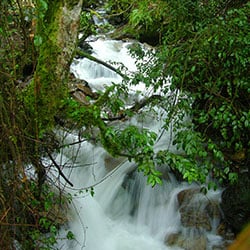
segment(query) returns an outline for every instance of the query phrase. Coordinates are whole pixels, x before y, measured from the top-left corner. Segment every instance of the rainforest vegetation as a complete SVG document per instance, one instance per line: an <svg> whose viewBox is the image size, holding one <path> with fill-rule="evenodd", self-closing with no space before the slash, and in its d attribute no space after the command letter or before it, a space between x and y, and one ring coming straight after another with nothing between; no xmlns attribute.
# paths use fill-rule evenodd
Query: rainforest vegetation
<svg viewBox="0 0 250 250"><path fill-rule="evenodd" d="M205 188L214 188L218 185L235 185L241 173L250 176L249 164L250 150L250 60L250 5L249 1L215 0L121 0L109 0L99 3L95 1L69 0L1 0L0 7L0 210L0 245L2 249L14 249L19 244L25 249L52 248L56 241L57 230L62 222L58 216L50 215L64 208L68 200L47 176L52 166L59 170L59 175L67 181L69 185L75 185L67 179L54 159L55 154L64 146L58 139L55 130L66 127L69 131L81 131L82 127L99 130L96 140L114 157L123 156L136 163L139 171L143 172L148 180L148 184L154 186L161 183L161 165L168 165L178 177L189 182L197 181ZM95 95L90 96L91 101L86 105L73 98L69 85L72 81L70 66L74 57L80 55L91 56L85 51L80 51L80 44L90 35L109 30L114 31L109 35L114 39L134 39L150 45L153 49L145 51L138 45L131 47L131 53L138 61L138 71L129 76L119 72L125 78L120 86L114 85ZM128 126L122 129L109 125L110 121L133 117L144 106L152 110L156 107L163 107L168 114L164 127L173 129L174 133L173 143L180 149L179 153L170 152L168 148L154 153L154 144L158 135L150 131L138 129L134 126ZM161 91L162 95L145 96L142 103L134 103L134 107L127 110L124 99L128 94L129 87L144 82L148 88L152 86L155 91ZM97 28L92 19L97 14L96 7L104 7L109 25ZM165 78L172 76L170 85L165 85ZM213 182L206 183L208 174L214 178ZM51 165L44 164L44 158L50 159ZM140 60L145 57L149 58L146 64ZM87 139L92 136L84 134L81 139ZM69 240L74 237L70 231L67 236ZM79 31L83 36L78 39Z"/></svg>

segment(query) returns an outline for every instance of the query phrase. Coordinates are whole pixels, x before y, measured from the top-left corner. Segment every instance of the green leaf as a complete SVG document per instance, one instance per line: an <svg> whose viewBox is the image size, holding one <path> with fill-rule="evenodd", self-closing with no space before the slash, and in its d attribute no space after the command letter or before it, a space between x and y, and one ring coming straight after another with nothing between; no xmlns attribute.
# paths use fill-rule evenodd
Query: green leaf
<svg viewBox="0 0 250 250"><path fill-rule="evenodd" d="M245 127L248 128L249 126L249 120L247 118L244 123Z"/></svg>
<svg viewBox="0 0 250 250"><path fill-rule="evenodd" d="M68 231L67 235L66 236L68 240L71 240L75 239L75 235L71 232L73 231Z"/></svg>
<svg viewBox="0 0 250 250"><path fill-rule="evenodd" d="M38 0L39 9L40 7L43 12L44 12L48 10L48 5L46 1L44 0Z"/></svg>
<svg viewBox="0 0 250 250"><path fill-rule="evenodd" d="M95 193L94 190L93 186L92 188L91 186L90 193L92 197L93 197Z"/></svg>
<svg viewBox="0 0 250 250"><path fill-rule="evenodd" d="M224 169L224 173L227 174L229 173L230 169L231 168L227 167Z"/></svg>
<svg viewBox="0 0 250 250"><path fill-rule="evenodd" d="M42 44L43 40L41 36L37 35L34 37L34 44L37 48L38 47Z"/></svg>
<svg viewBox="0 0 250 250"><path fill-rule="evenodd" d="M238 174L236 173L229 173L229 177L228 177L230 182L232 183L236 183L238 180Z"/></svg>
<svg viewBox="0 0 250 250"><path fill-rule="evenodd" d="M155 180L156 183L161 185L162 183L162 182L161 178L160 178L156 176L155 177L154 176Z"/></svg>
<svg viewBox="0 0 250 250"><path fill-rule="evenodd" d="M191 72L193 73L195 71L196 67L195 64L193 67L192 65Z"/></svg>
<svg viewBox="0 0 250 250"><path fill-rule="evenodd" d="M56 226L52 225L50 227L50 232L52 233L56 233L57 231L57 230Z"/></svg>

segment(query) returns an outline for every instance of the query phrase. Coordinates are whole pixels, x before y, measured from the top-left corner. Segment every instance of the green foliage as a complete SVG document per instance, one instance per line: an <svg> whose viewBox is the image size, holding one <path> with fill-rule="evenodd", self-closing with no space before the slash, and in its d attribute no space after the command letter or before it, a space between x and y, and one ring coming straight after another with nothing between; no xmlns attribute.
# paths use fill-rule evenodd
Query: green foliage
<svg viewBox="0 0 250 250"><path fill-rule="evenodd" d="M153 86L154 90L160 90L169 96L161 100L159 105L169 114L166 120L165 128L168 129L173 126L174 136L174 142L183 153L177 155L166 150L159 161L163 164L167 162L172 167L176 169L190 182L197 180L204 183L209 174L221 181L226 179L235 182L237 178L235 166L239 164L244 165L249 157L249 109L250 90L249 85L249 60L250 56L249 43L250 39L249 20L250 4L245 2L230 3L226 4L222 1L213 1L209 2L199 1L170 1L166 3L168 7L163 17L163 23L167 25L163 37L163 45L157 47L155 51L146 52L140 48L132 47L132 55L137 58L138 70L133 77L131 83L136 84L143 80L148 87ZM140 20L157 30L158 26L154 21L158 18L149 18L150 12L144 11L149 5L143 5L148 1L139 1L137 8L130 15L131 27L139 26ZM170 75L173 77L170 85L164 85L164 78ZM147 62L140 59L147 57ZM163 8L159 2L158 8Z"/></svg>
<svg viewBox="0 0 250 250"><path fill-rule="evenodd" d="M88 13L87 11L83 11L81 12L80 21L80 30L79 30L83 36L81 39L85 40L88 36L97 34L96 33L96 27L94 23L93 22L93 15L96 14L90 11Z"/></svg>
<svg viewBox="0 0 250 250"><path fill-rule="evenodd" d="M124 104L117 96L116 100L112 94L109 100L108 94L114 88L112 87L107 89L105 93L101 95L94 105L89 106L85 106L70 98L65 103L64 107L67 111L68 117L78 123L78 127L85 126L86 128L95 127L99 128L100 133L96 139L100 141L106 150L113 156L126 156L130 160L134 160L138 165L138 170L143 172L148 178L148 183L153 186L158 183L162 183L160 177L162 173L156 170L156 164L154 160L154 151L153 147L157 136L155 133L145 129L140 129L134 125L126 126L123 130L114 126L109 126L104 122L102 108L110 107L110 112L115 116L117 113ZM104 118L106 117L104 112Z"/></svg>
<svg viewBox="0 0 250 250"><path fill-rule="evenodd" d="M93 186L91 187L90 188L85 190L86 192L87 193L91 193L89 194L93 197L95 193L94 191L94 187ZM82 193L83 191L82 190L78 193Z"/></svg>
<svg viewBox="0 0 250 250"><path fill-rule="evenodd" d="M46 0L37 0L36 3L36 5L37 17L42 20L42 18L43 20L45 16L48 9L48 4Z"/></svg>
<svg viewBox="0 0 250 250"><path fill-rule="evenodd" d="M110 18L112 22L113 18L117 20L117 16L121 21L120 22L128 21L129 15L133 7L136 3L136 1L120 0L113 0L111 1L106 1L105 4L105 8L107 12L109 15L109 20Z"/></svg>
<svg viewBox="0 0 250 250"><path fill-rule="evenodd" d="M43 185L42 192L39 198L34 197L30 197L27 204L32 211L32 215L36 219L37 227L32 228L25 232L28 236L26 242L22 245L26 248L23 249L30 249L30 246L38 247L44 250L53 249L53 248L57 242L58 236L58 229L61 223L66 222L67 218L63 216L65 216L67 208L66 205L69 198L63 195L58 194L56 190L52 190L53 187L47 183ZM31 189L32 193L38 192L36 183L31 181ZM68 240L74 240L74 234L70 231L68 231L66 236Z"/></svg>
<svg viewBox="0 0 250 250"><path fill-rule="evenodd" d="M116 128L103 126L102 138L101 140L107 149L115 145L116 150L110 150L115 154L134 155L133 159L139 164L139 169L145 173L151 175L150 168L155 169L155 161L169 164L176 169L190 182L197 180L205 184L208 175L215 177L220 181L227 179L234 182L236 175L234 167L235 162L230 155L234 155L242 152L243 156L237 160L246 160L244 153L248 147L249 135L249 92L248 87L249 77L247 73L249 66L249 17L249 4L226 4L222 1L203 2L199 1L145 1L131 2L131 9L124 1L120 5L114 1L108 1L114 4L114 9L120 6L129 18L127 29L136 30L140 32L150 34L150 31L160 31L164 44L153 50L145 50L139 46L131 46L131 53L137 60L138 70L127 83L134 85L144 82L147 87L168 95L150 104L159 106L169 114L164 123L166 130L173 126L174 142L182 153L174 154L166 150L164 160L159 160L153 151L153 148L144 142L144 135L150 142L150 136L144 131L137 132L135 127L129 127L117 132ZM98 117L102 113L105 118L113 117L124 110L124 100L116 94L112 95L114 89L110 89L108 98L98 104ZM166 83L166 78L169 74L173 77L171 83ZM116 141L123 141L124 144L112 143ZM124 145L129 145L127 150L123 151ZM146 157L146 151L150 153Z"/></svg>
<svg viewBox="0 0 250 250"><path fill-rule="evenodd" d="M42 163L44 153L55 149L51 142L55 141L55 136L49 144L44 134L49 131L54 123L54 116L48 117L49 107L53 106L59 108L65 88L52 88L56 83L54 76L49 76L54 70L50 60L54 50L50 47L50 52L37 63L37 53L43 46L48 30L44 29L44 21L47 17L48 6L46 1L37 1L37 6L26 6L24 1L1 1L0 8L1 19L0 24L0 37L1 41L0 48L0 143L0 215L1 219L0 228L0 246L5 249L15 249L13 245L15 241L20 245L22 249L43 248L51 249L56 241L57 228L60 223L56 215L52 218L50 212L63 203L58 198L45 183L46 175L45 167ZM37 46L36 51L33 45L32 20L42 23L40 37L37 29L38 35L34 42ZM44 74L39 79L43 85L39 89L34 80L30 80L36 65ZM27 177L28 168L32 168L34 175ZM62 94L58 99L52 93L52 89L58 94ZM35 94L40 90L44 99ZM45 69L46 65L50 67L50 71Z"/></svg>
<svg viewBox="0 0 250 250"><path fill-rule="evenodd" d="M157 0L146 0L140 1L135 3L134 6L129 15L129 20L128 25L125 30L127 32L130 34L135 35L136 38L142 41L146 41L151 44L157 44L161 42L162 35L164 34L164 30L166 27L168 20L168 5L167 1Z"/></svg>
<svg viewBox="0 0 250 250"><path fill-rule="evenodd" d="M44 31L42 30L45 29L46 31L46 28L44 24L44 22L47 10L48 10L48 4L46 0L37 0L36 3L36 16L37 28L37 32L35 33L34 40L34 45L37 47L41 46L41 45L46 38L46 37L42 35Z"/></svg>
<svg viewBox="0 0 250 250"><path fill-rule="evenodd" d="M0 11L1 16L0 25L0 41L1 39L0 48L0 61L1 59L0 70L1 75L0 79L1 81L12 80L12 81L19 77L20 77L26 64L30 63L33 56L29 42L28 33L28 26L23 16L20 18L14 13L22 13L20 9L16 5L12 5L7 1L3 1L0 5L1 10ZM5 88L2 83L0 89Z"/></svg>
<svg viewBox="0 0 250 250"><path fill-rule="evenodd" d="M187 91L191 92L195 100L192 106L192 111L193 119L198 129L204 131L203 135L209 137L213 136L212 140L218 144L222 151L229 150L236 152L247 147L249 139L247 131L249 131L249 104L248 100L250 91L249 86L249 73L248 75L250 50L249 49L249 3L244 8L229 11L225 16L216 18L210 23L204 27L202 27L192 36L186 41L179 44L175 44L175 48L168 47L167 52L167 57L169 58L167 72L173 75L173 85Z"/></svg>
<svg viewBox="0 0 250 250"><path fill-rule="evenodd" d="M142 30L146 32L149 31L159 31L162 27L162 23L164 19L166 16L167 5L166 1L154 0L144 0L146 1L141 1L137 2L137 4L136 8L133 8L129 17L129 24L135 29L139 28L139 27L144 29ZM155 30L155 29L157 25L157 30Z"/></svg>
<svg viewBox="0 0 250 250"><path fill-rule="evenodd" d="M22 244L23 249L38 248L51 249L56 242L57 232L60 223L49 216L49 212L62 203L45 182L46 173L42 161L43 154L51 148L52 152L56 147L46 141L48 132L54 128L56 116L62 117L76 128L97 129L96 141L101 143L112 156L124 156L136 163L139 170L147 176L149 185L161 184L160 166L167 166L178 172L189 182L197 181L208 185L208 188L216 188L216 183L207 180L207 176L215 177L221 182L225 179L231 182L237 182L237 172L249 159L250 112L249 101L249 77L250 39L249 24L250 4L245 1L190 1L176 0L108 1L109 14L119 14L127 23L126 29L133 34L137 32L140 39L144 35L150 37L157 33L157 43L162 42L161 46L147 51L139 46L131 46L131 53L137 60L138 71L130 78L126 76L122 86L113 85L98 95L98 99L89 101L89 105L81 104L66 95L66 88L69 59L59 71L56 60L64 48L64 43L57 44L59 23L57 16L64 1L37 0L34 8L29 8L29 20L35 19L37 24L33 50L32 41L21 17L25 10L7 1L1 1L0 36L1 40L0 49L0 127L0 157L1 161L0 182L0 218L4 225L0 224L1 236L0 246L12 246L14 237ZM109 121L125 119L135 114L144 107L151 111L156 105L168 113L163 127L167 130L173 127L173 142L179 152L171 151L167 148L158 152L153 149L158 136L149 130L124 123L122 126L110 125ZM152 97L145 97L143 104L137 102L132 109L125 106L129 87L144 82L147 88L160 93ZM37 71L28 86L23 91L19 86L20 81L26 82L23 73L25 67L32 59ZM84 33L93 33L94 26L90 23L92 13L82 12L81 23ZM34 179L28 180L25 174L27 165L32 165L36 171ZM66 239L74 239L73 232L68 232ZM168 75L172 76L172 81L165 82ZM94 196L94 189L90 188L90 194ZM53 134L51 140L56 140Z"/></svg>
<svg viewBox="0 0 250 250"><path fill-rule="evenodd" d="M137 163L138 167L138 171L142 171L146 177L147 175L148 183L153 186L157 184L161 184L161 178L160 180L161 172L156 169L156 164L154 160L154 151L153 147L157 136L155 133L150 131L146 129L139 129L138 127L131 125L122 130L116 131L116 140L120 142L119 146L123 155L127 156L129 160L133 160Z"/></svg>
<svg viewBox="0 0 250 250"><path fill-rule="evenodd" d="M74 234L70 231L68 231L67 236L66 236L68 240L72 240L76 238L75 237Z"/></svg>
<svg viewBox="0 0 250 250"><path fill-rule="evenodd" d="M181 155L172 153L168 151L160 151L158 154L158 160L160 160L166 164L166 163L172 168L182 174L183 178L187 180L190 184L191 183L198 180L202 183L205 183L208 172L206 169L201 166L197 166L196 162L192 158L192 157L185 156L185 157Z"/></svg>
<svg viewBox="0 0 250 250"><path fill-rule="evenodd" d="M127 127L123 130L122 131L119 136L119 141L120 139L122 148L126 148L126 152L131 155L136 154L134 153L151 154L153 151L152 145L153 146L157 136L156 134L145 129L140 129L137 127L132 125Z"/></svg>

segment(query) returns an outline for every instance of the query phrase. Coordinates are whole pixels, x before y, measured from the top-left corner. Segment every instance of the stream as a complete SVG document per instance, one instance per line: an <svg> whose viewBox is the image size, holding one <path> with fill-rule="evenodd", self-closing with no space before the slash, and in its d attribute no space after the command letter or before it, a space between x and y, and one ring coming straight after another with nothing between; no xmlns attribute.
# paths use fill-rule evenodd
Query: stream
<svg viewBox="0 0 250 250"><path fill-rule="evenodd" d="M184 182L178 182L172 174L168 172L167 166L163 175L163 184L153 188L146 183L148 179L141 173L136 171L135 164L123 158L113 159L100 145L85 141L79 144L62 149L55 160L64 166L63 172L75 187L70 187L61 180L59 184L64 188L64 193L69 195L72 200L67 224L60 231L58 249L87 250L150 250L187 249L191 250L222 249L215 247L223 245L223 238L217 234L217 229L221 218L219 206L221 190L208 192L206 196L199 192L200 187L196 184L190 185ZM77 78L86 80L94 91L103 90L105 85L109 86L112 82L117 83L121 82L121 77L105 67L87 59L76 59L72 65L71 70ZM92 47L94 56L104 61L122 62L131 71L136 71L135 60L128 54L128 47L132 42L110 40L101 36L94 39L90 37L88 42ZM169 146L174 152L175 148L171 145L172 131L163 131L164 117L164 110L157 110L156 114L144 111L124 123L150 129L161 135L158 139L155 147L156 151ZM145 95L152 90L146 89L143 83L130 89L131 101L140 98L139 90ZM64 131L57 132L66 143L71 143L78 140L78 134L69 134ZM74 234L74 240L66 240L66 235L69 230ZM95 189L89 189L87 193L85 189L93 184ZM117 126L124 126L118 122Z"/></svg>

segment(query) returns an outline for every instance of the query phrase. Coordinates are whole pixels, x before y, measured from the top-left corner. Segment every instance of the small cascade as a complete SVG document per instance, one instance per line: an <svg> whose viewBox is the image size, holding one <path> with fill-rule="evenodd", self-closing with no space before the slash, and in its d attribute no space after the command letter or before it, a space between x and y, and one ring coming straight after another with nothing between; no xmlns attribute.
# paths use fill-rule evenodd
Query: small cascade
<svg viewBox="0 0 250 250"><path fill-rule="evenodd" d="M222 246L222 238L217 235L217 228L220 221L219 203L220 199L220 191L211 191L205 196L199 192L199 188L196 184L179 183L172 174L165 170L163 184L153 188L146 183L146 178L143 174L136 171L134 163L122 158L115 159L106 153L102 147L86 142L63 149L57 160L62 165L75 166L71 168L64 167L64 173L74 184L74 188L65 187L65 193L69 193L72 199L68 222L60 231L58 249L87 250L160 250L177 249L196 250L213 250L215 246ZM110 70L87 59L77 59L72 65L72 71L76 77L86 80L93 90L103 90L104 85L108 85L112 82L119 83L122 78ZM129 42L114 41L101 38L94 41L89 41L96 57L104 61L122 62L130 71L136 70L135 62L128 53ZM160 109L156 114L147 114L143 119L139 116L127 122L148 128L156 132L161 132L163 123L160 117L165 114ZM170 135L166 130L157 141L156 150L160 150L162 147L170 144ZM67 136L61 135L68 143L77 141L77 136L72 134ZM75 240L65 240L68 230L72 231L75 236ZM77 151L77 158L71 158ZM143 84L138 87L143 92ZM94 189L89 189L92 184ZM93 190L94 195L90 195Z"/></svg>

